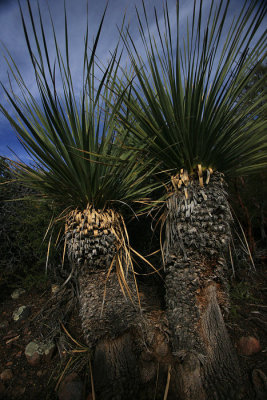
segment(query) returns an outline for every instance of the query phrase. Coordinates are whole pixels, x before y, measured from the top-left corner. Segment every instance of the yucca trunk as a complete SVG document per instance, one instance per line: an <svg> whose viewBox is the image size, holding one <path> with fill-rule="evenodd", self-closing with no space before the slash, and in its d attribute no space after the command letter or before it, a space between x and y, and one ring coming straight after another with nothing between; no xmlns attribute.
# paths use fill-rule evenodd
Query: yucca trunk
<svg viewBox="0 0 267 400"><path fill-rule="evenodd" d="M79 270L78 276L80 292L80 313L84 337L93 354L93 370L95 391L98 399L124 399L128 393L131 398L135 398L135 394L138 389L138 373L136 356L131 346L133 340L132 333L136 328L140 319L140 311L138 307L136 288L133 273L128 263L129 259L122 245L122 217L111 210L100 211L89 207L82 212L74 211L69 216L66 227L67 252L70 263Z"/></svg>
<svg viewBox="0 0 267 400"><path fill-rule="evenodd" d="M207 171L206 185L203 181L202 173L192 178L173 180L173 184L176 189L169 198L167 203L166 238L164 248L166 264L166 295L167 315L171 329L172 347L176 360L175 364L177 385L177 399L186 400L229 400L242 398L241 391L242 386L241 377L237 357L230 341L223 319L223 314L228 310L227 271L224 254L229 245L231 236L231 215L223 184L223 176L219 173L212 174L210 179L210 171Z"/></svg>

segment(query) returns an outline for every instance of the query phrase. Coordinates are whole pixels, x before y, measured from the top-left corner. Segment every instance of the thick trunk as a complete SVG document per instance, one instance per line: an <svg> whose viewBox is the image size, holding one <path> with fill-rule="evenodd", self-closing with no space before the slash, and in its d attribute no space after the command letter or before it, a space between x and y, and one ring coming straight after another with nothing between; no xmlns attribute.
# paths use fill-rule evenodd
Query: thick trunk
<svg viewBox="0 0 267 400"><path fill-rule="evenodd" d="M140 382L140 376L138 366L138 356L139 352L135 341L135 337L140 334L140 327L142 324L142 317L136 301L136 296L134 284L129 278L127 283L132 291L133 302L123 294L115 272L111 272L107 279L107 271L90 272L89 270L85 270L79 275L80 297L80 313L82 324L83 333L88 346L92 349L92 369L95 393L98 400L122 400L126 398L135 399L139 390Z"/></svg>
<svg viewBox="0 0 267 400"><path fill-rule="evenodd" d="M83 332L88 345L92 348L92 369L95 393L98 400L142 400L163 399L167 380L168 370L173 358L170 350L168 332L168 324L159 304L157 292L150 287L139 292L142 302L142 309L124 296L121 289L115 272L111 273L108 280L106 272L100 271L93 273L86 271L81 274L79 279L80 285L81 314ZM169 400L178 398L172 386L169 391ZM134 294L134 284L128 276L128 284ZM104 292L106 292L104 307L103 302ZM136 303L137 297L133 297Z"/></svg>
<svg viewBox="0 0 267 400"><path fill-rule="evenodd" d="M220 276L209 269L198 260L192 265L187 264L181 265L174 264L168 267L168 275L166 281L167 315L172 333L172 348L176 361L175 365L177 390L179 394L179 399L220 400L241 399L242 380L235 351L231 344L224 322L221 310L225 305L225 293L220 282ZM173 289L176 293L176 302L174 302L174 296Z"/></svg>
<svg viewBox="0 0 267 400"><path fill-rule="evenodd" d="M107 278L107 271L89 272L91 271L82 271L79 276L80 294L80 313L82 321L82 326L84 335L89 346L94 347L100 339L115 338L127 331L141 324L142 319L140 311L138 307L137 298L134 283L128 278L128 284L132 292L132 301L124 295L115 272L111 272Z"/></svg>
<svg viewBox="0 0 267 400"><path fill-rule="evenodd" d="M198 182L193 181L188 188L188 198L186 199L183 193L176 193L169 199L165 249L166 267L166 294L167 316L170 324L172 341L172 348L177 360L175 364L177 389L180 399L187 400L199 399L204 400L242 399L242 380L236 354L232 346L223 320L222 311L227 309L228 304L227 287L225 277L225 262L222 256L230 241L230 227L231 217L220 174L214 174L208 186L200 187Z"/></svg>
<svg viewBox="0 0 267 400"><path fill-rule="evenodd" d="M136 289L133 274L129 265L124 265L127 258L121 245L122 240L121 219L120 215L115 213L111 210L101 211L88 207L83 212L73 211L68 218L66 231L67 249L68 257L72 265L79 270L78 276L80 295L80 313L84 338L92 353L92 358L94 389L98 400L105 399L125 399L129 394L129 398L135 398L140 382L137 359L137 351L134 338L138 333L142 324L141 314L138 305ZM115 272L117 268L119 275Z"/></svg>
<svg viewBox="0 0 267 400"><path fill-rule="evenodd" d="M93 377L95 384L96 399L115 400L121 400L126 398L131 399L137 398L140 387L140 376L138 368L138 359L134 341L134 337L132 332L121 332L121 335L113 339L107 338L99 341L95 348L93 364Z"/></svg>

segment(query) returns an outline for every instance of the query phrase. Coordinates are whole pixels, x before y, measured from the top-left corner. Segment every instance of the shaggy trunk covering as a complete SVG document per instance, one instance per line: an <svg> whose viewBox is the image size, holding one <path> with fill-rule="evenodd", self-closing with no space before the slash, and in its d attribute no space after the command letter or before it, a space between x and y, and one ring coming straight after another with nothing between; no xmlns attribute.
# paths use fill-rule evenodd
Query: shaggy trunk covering
<svg viewBox="0 0 267 400"><path fill-rule="evenodd" d="M179 399L190 400L228 400L242 398L240 391L241 377L236 354L231 344L222 315L228 308L227 282L225 277L226 269L226 263L223 255L229 244L231 237L230 225L232 219L223 184L223 176L219 173L214 173L208 185L200 186L198 180L192 180L187 188L187 199L182 186L181 191L176 191L169 197L167 205L166 238L164 246L166 277L166 295L167 317L170 325L172 346L173 352L176 357L176 376Z"/></svg>

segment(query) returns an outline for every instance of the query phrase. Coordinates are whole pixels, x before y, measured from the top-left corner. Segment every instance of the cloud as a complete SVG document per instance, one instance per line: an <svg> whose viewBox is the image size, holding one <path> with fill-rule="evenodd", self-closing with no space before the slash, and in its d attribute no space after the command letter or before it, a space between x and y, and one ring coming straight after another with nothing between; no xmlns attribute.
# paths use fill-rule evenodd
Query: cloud
<svg viewBox="0 0 267 400"><path fill-rule="evenodd" d="M17 0L0 0L0 39L9 50L14 58L25 81L33 96L38 99L39 95L35 82L34 75L26 45ZM111 54L114 49L119 38L119 34L117 26L121 26L124 14L126 10L126 21L130 26L130 32L141 55L145 56L138 30L138 25L136 17L135 4L142 15L142 0L110 0L97 52L98 57L106 64ZM82 80L82 66L86 20L87 0L66 0L66 7L67 11L71 61L71 67L75 89L79 92ZM90 39L88 43L92 43L97 31L107 0L88 0L89 13L88 18ZM64 28L64 0L48 0L54 22L58 41L61 48L64 44L65 37ZM162 0L145 0L151 34L156 34L157 29L154 18L154 6L158 9L159 25L163 25ZM47 42L51 59L54 59L56 55L49 15L45 1L40 1L40 5L45 29L47 36ZM15 135L11 133L12 129L6 121L4 117L0 112L0 138L1 146L12 145L16 142ZM180 28L186 32L187 17L191 15L194 0L184 1L180 0ZM0 80L4 85L8 85L7 66L2 54L0 52ZM171 29L174 30L176 25L176 0L168 0ZM232 19L233 14L239 12L244 1L232 0L229 15ZM0 102L12 113L11 108L6 101L2 90L0 88ZM28 25L29 22L26 0L21 0L22 8ZM31 0L35 21L38 16L37 0ZM207 15L210 2L205 0L203 14ZM121 64L126 64L128 57L126 51ZM216 0L217 5L221 0ZM32 40L32 33L29 34ZM4 147L0 147L1 152Z"/></svg>

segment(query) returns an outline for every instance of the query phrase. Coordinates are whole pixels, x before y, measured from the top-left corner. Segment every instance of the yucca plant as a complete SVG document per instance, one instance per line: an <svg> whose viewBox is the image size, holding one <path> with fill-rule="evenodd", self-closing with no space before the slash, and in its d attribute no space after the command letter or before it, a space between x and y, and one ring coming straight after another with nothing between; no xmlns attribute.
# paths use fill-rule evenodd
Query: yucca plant
<svg viewBox="0 0 267 400"><path fill-rule="evenodd" d="M222 312L228 308L227 283L225 276L227 268L224 256L230 243L232 218L228 202L225 182L228 177L251 173L266 167L267 161L266 119L260 118L266 111L266 93L253 96L263 84L266 75L257 81L253 87L244 91L254 72L266 55L266 32L261 33L260 28L266 15L266 2L244 1L240 13L233 18L228 29L230 1L209 1L207 18L204 18L204 7L208 3L194 0L191 18L187 23L186 33L181 32L181 18L178 0L176 10L176 21L174 29L166 2L161 16L155 11L155 35L151 33L146 9L143 1L143 14L137 10L141 46L135 46L135 40L127 29L123 36L135 79L124 77L131 90L124 98L124 109L131 112L135 123L130 123L122 108L119 114L120 121L134 136L147 146L147 156L154 163L160 166L159 174L166 189L166 209L163 218L165 225L165 240L162 248L166 274L165 282L167 314L171 329L172 348L175 355L179 397L183 399L242 399L240 370L223 321Z"/></svg>
<svg viewBox="0 0 267 400"><path fill-rule="evenodd" d="M67 20L65 8L65 47L62 51L58 42L51 16L51 20L56 56L55 63L50 57L42 16L39 8L39 25L35 20L29 0L27 1L30 20L30 28L26 23L25 14L20 7L23 27L36 82L39 92L39 100L33 97L10 53L6 49L6 59L9 66L10 75L20 91L2 86L8 99L16 113L17 119L1 104L1 110L15 129L24 148L32 158L34 167L21 162L15 162L18 180L24 185L34 189L41 199L53 202L58 213L52 222L64 224L65 251L68 256L73 271L77 271L80 288L80 311L85 338L89 346L93 346L101 339L120 335L134 325L140 314L138 303L138 291L132 264L130 244L123 216L130 208L130 203L147 195L152 188L144 185L144 178L150 174L139 153L123 146L127 136L127 128L119 132L114 117L120 101L115 95L114 86L119 64L115 62L118 51L118 45L107 66L102 66L95 55L106 11L103 15L91 51L88 42L88 24L84 38L83 71L80 96L75 91L71 68L71 57L68 43L69 37ZM30 38L29 27L34 34Z"/></svg>

